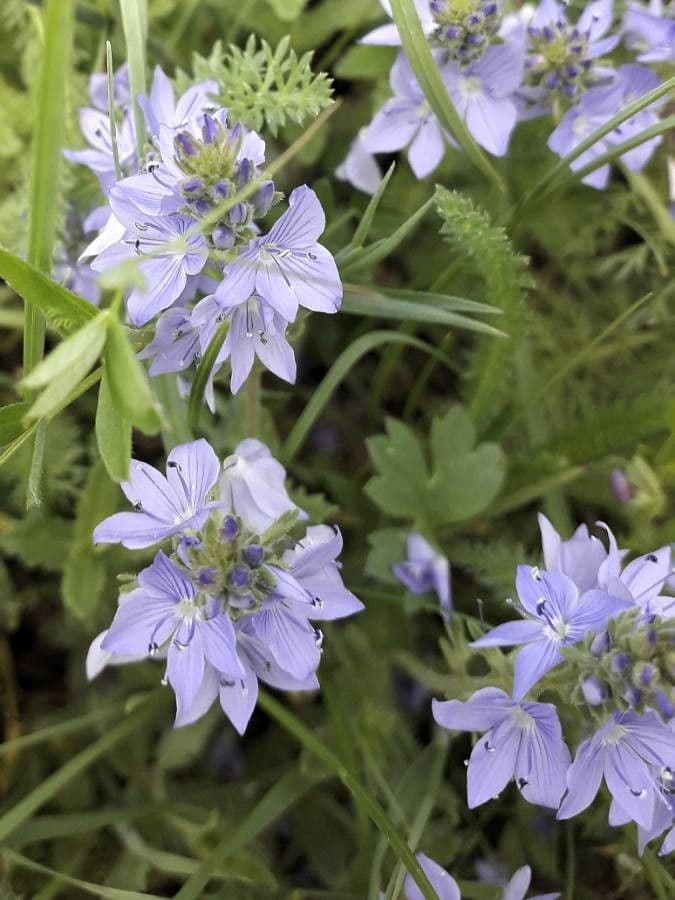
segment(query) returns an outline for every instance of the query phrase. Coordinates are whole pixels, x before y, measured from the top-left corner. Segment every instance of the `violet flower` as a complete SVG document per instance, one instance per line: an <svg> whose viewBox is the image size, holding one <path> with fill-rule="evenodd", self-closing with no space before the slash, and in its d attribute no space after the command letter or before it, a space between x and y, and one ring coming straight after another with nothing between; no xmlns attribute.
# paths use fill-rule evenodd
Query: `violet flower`
<svg viewBox="0 0 675 900"><path fill-rule="evenodd" d="M412 171L418 179L424 178L436 169L444 156L446 143L454 146L454 140L442 127L429 106L405 56L400 54L393 66L390 75L390 83L394 96L384 104L362 135L362 146L369 153L391 153L408 147L407 155Z"/></svg>
<svg viewBox="0 0 675 900"><path fill-rule="evenodd" d="M373 155L366 150L363 141L363 135L366 129L363 129L351 144L346 157L335 171L335 175L338 179L349 183L359 190L370 195L374 195L382 180L382 173Z"/></svg>
<svg viewBox="0 0 675 900"><path fill-rule="evenodd" d="M407 539L407 560L402 563L398 563L393 566L393 574L411 593L419 595L434 591L437 595L442 613L447 620L450 616L452 603L450 580L450 567L447 558L433 549L429 543L419 534L411 533Z"/></svg>
<svg viewBox="0 0 675 900"><path fill-rule="evenodd" d="M98 255L92 263L92 268L98 272L108 271L133 258L147 256L137 266L145 283L143 287L134 287L127 299L127 310L132 323L139 328L176 301L185 289L189 277L199 274L206 263L208 248L203 236L193 230L194 222L180 215L157 216L145 218L139 210L134 217L128 209L116 204L112 200L115 216L126 226L125 235L121 243L113 245Z"/></svg>
<svg viewBox="0 0 675 900"><path fill-rule="evenodd" d="M86 166L97 176L105 194L109 191L116 179L112 140L109 117L107 111L91 108L82 108L79 113L80 129L89 147L78 150L67 149L63 151L64 157L70 161ZM121 121L116 126L116 138L119 162L124 173L133 170L137 164L135 135L132 118L128 110L124 111Z"/></svg>
<svg viewBox="0 0 675 900"><path fill-rule="evenodd" d="M472 751L467 770L467 792L469 808L474 808L499 795L511 779L515 779L524 798L531 803L557 809L565 787L565 775L570 762L570 754L563 740L556 709L552 704L514 702L504 691L489 687L476 691L468 701L432 701L433 715L438 724L449 730L485 732Z"/></svg>
<svg viewBox="0 0 675 900"><path fill-rule="evenodd" d="M591 804L599 789L603 777L617 807L632 820L645 829L650 829L660 806L666 803L664 787L660 780L664 770L675 771L675 744L672 731L651 711L641 715L631 712L614 714L592 737L582 742L567 775L567 791L557 815L559 819L571 818L584 810Z"/></svg>
<svg viewBox="0 0 675 900"><path fill-rule="evenodd" d="M255 533L262 533L282 515L296 510L304 515L291 500L285 486L286 470L272 455L268 447L257 439L249 438L238 443L233 454L225 459L223 463L219 489L224 508L239 515L250 530Z"/></svg>
<svg viewBox="0 0 675 900"><path fill-rule="evenodd" d="M156 65L150 95L139 95L138 102L144 113L150 136L158 139L161 125L174 129L186 128L196 124L200 116L205 112L215 109L216 105L211 98L218 90L218 84L212 80L205 81L192 85L176 102L172 83L160 67Z"/></svg>
<svg viewBox="0 0 675 900"><path fill-rule="evenodd" d="M339 529L326 525L317 525L308 527L305 535L294 548L284 553L283 560L295 580L310 595L312 608L310 618L314 620L332 620L349 616L359 612L364 608L362 602L350 591L344 585L337 560L343 549L343 540Z"/></svg>
<svg viewBox="0 0 675 900"><path fill-rule="evenodd" d="M427 877L439 900L461 900L461 893L458 885L454 878L434 860L422 853L417 853L415 857ZM407 874L403 884L404 893L406 900L424 900L424 896L410 874Z"/></svg>
<svg viewBox="0 0 675 900"><path fill-rule="evenodd" d="M254 239L224 271L224 279L216 291L216 297L223 311L228 312L249 300L254 294L276 311L288 322L294 322L299 307L327 313L336 313L342 301L342 286L335 262L329 251L316 241L325 228L325 216L316 193L305 185L293 190L289 198L289 207L272 227L268 234Z"/></svg>
<svg viewBox="0 0 675 900"><path fill-rule="evenodd" d="M138 587L129 594L119 606L106 636L100 644L103 650L132 657L143 652L151 656L168 643L166 676L176 695L178 713L189 709L202 682L207 661L232 677L242 677L245 673L236 651L236 637L230 617L222 614L213 603L199 604L196 585L160 550L151 565L138 574Z"/></svg>
<svg viewBox="0 0 675 900"><path fill-rule="evenodd" d="M663 0L650 0L648 7L635 3L630 3L625 13L623 23L623 32L627 39L627 46L633 51L638 51L637 60L644 63L667 62L675 60L675 17L664 15Z"/></svg>
<svg viewBox="0 0 675 900"><path fill-rule="evenodd" d="M219 461L207 441L200 439L190 443L179 445L168 456L166 477L145 462L132 461L130 481L121 483L122 489L134 508L135 512L120 512L109 517L99 524L94 531L94 543L120 543L131 550L148 547L171 536L201 527L217 502L209 502L208 497L217 482L220 469Z"/></svg>
<svg viewBox="0 0 675 900"><path fill-rule="evenodd" d="M490 153L502 157L506 152L511 133L516 123L517 111L513 96L520 85L523 73L523 56L515 44L490 45L478 60L464 67L451 63L443 67L442 74L454 104L475 140Z"/></svg>
<svg viewBox="0 0 675 900"><path fill-rule="evenodd" d="M230 327L215 363L212 377L229 357L231 365L231 389L233 394L238 393L251 372L255 359L259 359L268 370L289 383L294 383L296 379L296 363L293 350L286 337L287 321L277 312L254 294L229 312ZM192 324L200 330L201 353L204 354L219 325L227 317L215 294L204 298L196 307L192 316Z"/></svg>
<svg viewBox="0 0 675 900"><path fill-rule="evenodd" d="M548 140L548 147L561 157L572 151L585 139L631 102L656 87L660 82L657 76L648 69L637 65L626 65L619 69L613 82L608 86L592 88L584 93L579 104L568 111ZM572 171L576 171L595 160L614 146L658 123L658 116L653 103L595 143L571 164ZM656 136L624 153L620 158L630 170L639 171L645 166L662 140L662 136ZM610 166L609 162L584 177L581 182L597 189L603 189L609 181Z"/></svg>
<svg viewBox="0 0 675 900"><path fill-rule="evenodd" d="M394 22L377 27L360 39L360 43L373 45L390 46L401 46L401 41L397 26ZM437 27L433 17L429 0L413 0L415 8L418 14L424 35L430 36ZM381 5L389 18L393 20L393 14L389 0L380 0Z"/></svg>
<svg viewBox="0 0 675 900"><path fill-rule="evenodd" d="M630 601L611 595L604 590L592 589L581 594L571 579L559 573L541 571L522 565L517 570L516 587L524 620L508 622L498 626L470 645L476 648L525 645L515 657L514 685L513 696L518 701L549 671L563 661L562 649L579 642L589 633L600 631L611 617L631 607Z"/></svg>

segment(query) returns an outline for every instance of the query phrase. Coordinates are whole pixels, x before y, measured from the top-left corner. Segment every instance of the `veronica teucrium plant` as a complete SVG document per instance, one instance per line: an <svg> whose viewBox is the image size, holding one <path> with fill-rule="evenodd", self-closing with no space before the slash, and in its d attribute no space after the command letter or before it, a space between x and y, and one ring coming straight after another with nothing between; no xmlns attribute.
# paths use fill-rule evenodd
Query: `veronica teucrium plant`
<svg viewBox="0 0 675 900"><path fill-rule="evenodd" d="M672 364L675 165L672 153L675 11L662 0L520 1L506 0L259 0L248 2L6 0L0 12L0 394L0 687L4 741L0 746L0 899L56 897L341 900L583 900L675 897L672 856L675 845L675 565L675 407Z"/></svg>

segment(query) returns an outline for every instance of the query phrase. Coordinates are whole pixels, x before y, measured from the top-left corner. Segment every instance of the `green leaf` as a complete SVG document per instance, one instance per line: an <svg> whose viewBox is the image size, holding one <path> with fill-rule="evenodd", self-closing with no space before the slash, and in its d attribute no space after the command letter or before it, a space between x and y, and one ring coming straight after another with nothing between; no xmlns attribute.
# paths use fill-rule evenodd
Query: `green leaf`
<svg viewBox="0 0 675 900"><path fill-rule="evenodd" d="M92 539L94 528L104 519L116 511L118 506L119 492L117 485L110 479L102 462L98 462L90 471L78 505L73 537L68 553L62 583L63 598L66 608L79 619L85 621L91 618L103 590L106 574L100 555L96 554Z"/></svg>
<svg viewBox="0 0 675 900"><path fill-rule="evenodd" d="M429 104L442 125L450 132L474 164L503 192L504 186L500 176L476 144L452 102L426 37L423 32L418 13L413 0L391 0L392 14L400 35L402 47Z"/></svg>
<svg viewBox="0 0 675 900"><path fill-rule="evenodd" d="M307 4L308 0L266 0L280 20L289 22L297 19Z"/></svg>
<svg viewBox="0 0 675 900"><path fill-rule="evenodd" d="M111 479L117 482L128 480L132 446L132 435L131 422L123 417L113 400L106 375L104 371L99 390L95 427L97 442L101 458Z"/></svg>
<svg viewBox="0 0 675 900"><path fill-rule="evenodd" d="M52 281L27 262L0 248L0 275L17 294L40 310L57 331L64 335L75 332L98 314L96 308L75 294Z"/></svg>
<svg viewBox="0 0 675 900"><path fill-rule="evenodd" d="M436 208L442 220L441 233L451 245L456 254L470 261L475 272L484 281L486 299L503 310L504 316L500 324L509 337L508 341L492 341L482 344L474 354L469 375L470 386L469 407L472 419L481 431L498 415L501 409L512 397L513 353L524 333L525 315L522 288L526 283L525 260L515 252L503 228L492 224L486 213L475 206L468 197L438 186L435 194Z"/></svg>
<svg viewBox="0 0 675 900"><path fill-rule="evenodd" d="M30 403L26 402L16 402L8 405L0 409L0 446L5 446L20 436L24 431L23 421L30 407Z"/></svg>
<svg viewBox="0 0 675 900"><path fill-rule="evenodd" d="M308 52L299 57L291 47L289 37L284 37L275 48L251 35L243 48L231 44L224 52L221 42L217 42L208 58L193 54L193 79L187 79L183 74L179 79L179 89L186 89L193 81L214 80L218 83L219 103L230 110L231 119L257 130L267 128L274 136L290 122L300 125L309 119L314 119L332 103L332 80L324 73L314 74L311 67L313 52ZM302 0L275 0L276 5L292 13Z"/></svg>
<svg viewBox="0 0 675 900"><path fill-rule="evenodd" d="M488 324L461 314L450 312L432 301L426 302L424 292L419 292L419 300L412 301L390 297L366 286L345 284L344 295L341 311L352 314L366 316L444 325L503 337L503 333Z"/></svg>
<svg viewBox="0 0 675 900"><path fill-rule="evenodd" d="M504 459L499 446L486 443L475 447L475 433L473 425L463 409L458 406L450 409L446 415L433 421L430 438L431 468L419 439L409 427L395 420L387 420L387 434L369 438L368 449L377 473L366 485L365 492L384 512L394 517L414 521L425 527L468 520L488 507L499 491L505 476Z"/></svg>
<svg viewBox="0 0 675 900"><path fill-rule="evenodd" d="M120 418L126 419L145 433L152 434L159 430L160 422L152 392L144 369L134 353L123 325L114 316L109 319L105 347L105 371L111 397Z"/></svg>
<svg viewBox="0 0 675 900"><path fill-rule="evenodd" d="M444 523L464 521L486 509L499 492L505 476L505 461L500 447L492 443L484 443L475 448L475 432L472 422L461 406L455 406L444 417L433 421L431 434L432 476L429 486L429 507L432 512L433 521Z"/></svg>
<svg viewBox="0 0 675 900"><path fill-rule="evenodd" d="M291 461L306 438L313 425L330 399L333 392L361 358L380 346L387 343L402 344L422 350L437 359L452 371L453 363L448 357L428 344L413 337L393 331L376 331L361 336L346 348L335 361L326 375L314 392L311 399L296 422L285 442L282 453L283 458L287 463Z"/></svg>
<svg viewBox="0 0 675 900"><path fill-rule="evenodd" d="M406 559L406 543L408 531L402 528L384 528L368 534L368 543L370 547L365 568L367 574L381 581L392 583L396 581L392 572L392 566L396 563Z"/></svg>
<svg viewBox="0 0 675 900"><path fill-rule="evenodd" d="M29 411L28 418L38 419L47 417L59 409L62 403L87 375L101 354L106 338L106 324L107 314L103 313L65 340L23 380L23 384L30 389L48 385L39 395Z"/></svg>
<svg viewBox="0 0 675 900"><path fill-rule="evenodd" d="M30 512L22 519L15 522L0 538L0 548L10 556L19 558L27 568L41 568L51 571L62 571L72 536L72 522L66 519L54 516L46 516L38 512Z"/></svg>
<svg viewBox="0 0 675 900"><path fill-rule="evenodd" d="M105 341L107 313L100 313L97 317L89 322L79 330L57 345L55 349L33 370L23 379L22 386L29 389L38 389L52 384L55 380L68 375L84 358L88 361L82 377L72 380L72 388L89 371L100 354Z"/></svg>
<svg viewBox="0 0 675 900"><path fill-rule="evenodd" d="M395 57L393 48L363 45L358 44L349 48L342 56L334 67L334 73L339 79L348 80L374 80L388 75Z"/></svg>

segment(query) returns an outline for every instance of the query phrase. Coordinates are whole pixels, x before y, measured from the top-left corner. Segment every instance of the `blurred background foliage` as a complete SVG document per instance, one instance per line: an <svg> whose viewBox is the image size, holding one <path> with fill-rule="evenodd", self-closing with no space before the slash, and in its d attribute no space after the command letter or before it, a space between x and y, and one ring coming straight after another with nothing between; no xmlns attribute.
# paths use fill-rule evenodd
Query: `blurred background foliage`
<svg viewBox="0 0 675 900"><path fill-rule="evenodd" d="M490 621L503 617L517 562L538 559L535 511L542 508L565 533L580 521L604 520L638 553L675 540L675 409L672 355L675 227L667 212L666 158L672 134L643 174L618 173L605 193L570 184L509 221L510 206L551 166L543 121L521 124L507 156L498 163L509 189L503 197L463 157L451 151L431 182L416 182L404 163L397 166L372 224L371 240L387 238L433 194L435 201L412 234L387 258L344 277L383 288L444 293L490 304L502 312L488 319L506 338L432 324L345 315L306 319L295 332L300 377L294 389L265 378L265 439L284 460L284 440L337 356L379 326L423 339L443 353L443 360L405 344L382 345L354 363L291 460L286 459L298 501L319 520L328 515L346 535L345 581L367 603L364 615L328 629L319 696L291 696L291 706L376 794L398 824L455 874L469 898L496 898L496 888L475 882L476 858L533 865L537 888L553 890L576 875L575 898L650 898L649 859L639 861L630 829L608 831L603 803L573 827L516 800L513 788L487 807L469 813L465 801L465 737L449 742L431 728L430 696L465 696L486 678L465 648L463 615L447 635L433 603L406 595L389 573L412 526L433 537L452 563L454 606L472 622L479 598ZM233 850L215 861L206 897L373 898L389 883L392 897L401 878L382 838L328 772L258 709L244 740L239 738L217 709L188 729L172 731L169 699L161 690L152 713L118 745L104 749L1 843L7 851L0 877L2 898L171 895L229 833ZM90 392L49 425L42 506L26 514L24 497L30 455L22 449L0 468L0 679L5 740L38 731L38 740L5 748L0 755L0 793L6 811L84 750L114 733L128 699L158 684L161 672L153 663L108 671L87 685L83 660L90 640L109 621L117 599L117 575L137 562L116 547L93 551L87 537L92 524L121 505L121 495L99 466L92 430L96 399ZM382 17L378 0L151 0L148 57L183 80L214 75L227 98L231 78L214 43L244 47L251 32L274 48L286 37L299 58L312 51L311 68L328 74L341 107L278 177L282 191L307 180L320 194L329 221L326 242L335 253L348 243L369 199L332 177L356 133L385 95L393 50L356 45L355 40ZM18 253L25 250L27 180L36 68L42 40L41 6L21 0L3 0L0 14L0 244ZM116 62L126 55L118 8L113 0L81 0L76 5L75 64L68 88L68 144L77 144L76 116L91 72L104 69L104 41L110 38ZM5 286L0 289L1 396L10 403L21 362L21 313L17 298ZM222 456L240 440L240 401L222 390L215 419L204 421L204 431ZM275 113L250 107L250 117L267 117L268 159L276 156L302 132L282 91ZM83 170L68 166L64 177L68 200L85 209L94 204L96 185ZM164 455L161 439L136 434L135 454L156 462ZM618 500L609 485L616 468L627 473L631 497Z"/></svg>

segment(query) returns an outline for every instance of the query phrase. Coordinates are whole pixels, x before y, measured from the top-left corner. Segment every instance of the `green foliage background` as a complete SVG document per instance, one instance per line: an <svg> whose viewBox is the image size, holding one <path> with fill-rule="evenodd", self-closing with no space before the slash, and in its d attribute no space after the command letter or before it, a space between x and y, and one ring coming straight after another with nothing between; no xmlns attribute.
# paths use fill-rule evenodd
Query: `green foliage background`
<svg viewBox="0 0 675 900"><path fill-rule="evenodd" d="M475 880L474 860L499 857L510 871L529 862L542 890L566 889L568 899L668 897L673 884L650 850L639 860L632 829L608 830L606 801L567 827L518 800L513 789L477 812L466 810L464 765L469 741L435 733L429 711L430 696L460 696L506 675L502 656L483 671L465 647L478 618L477 596L489 621L506 617L516 563L537 558L536 510L543 509L565 533L579 522L609 521L623 544L643 553L674 540L675 414L672 343L675 224L666 213L665 157L672 134L643 175L618 172L606 192L597 193L571 182L519 209L515 205L552 166L543 122L523 123L498 171L507 189L502 194L466 156L451 152L432 180L416 182L403 161L396 166L377 207L332 176L356 133L385 95L393 51L354 43L381 15L377 0L153 0L149 7L147 61L178 73L179 83L212 76L245 122L264 130L272 160L299 138L333 93L342 103L276 177L281 191L305 181L319 192L330 224L324 241L337 256L346 285L344 314L308 317L293 335L300 366L295 388L265 378L260 434L288 467L297 498L315 520L334 520L346 535L345 580L368 607L358 619L328 628L319 696L289 696L289 708L380 803L402 835L450 868L468 897L492 899L498 890ZM399 896L403 871L361 802L347 793L328 764L276 723L271 709L257 711L245 739L239 739L217 709L189 729L172 731L170 703L152 663L107 671L90 686L84 676L84 657L91 638L106 626L116 605L120 574L149 560L147 552L91 548L91 527L123 504L118 487L131 447L152 462L189 434L186 406L176 400L171 379L152 380L152 396L113 306L97 315L44 285L37 273L2 258L7 285L0 288L1 394L8 407L0 419L0 680L6 745L0 751L1 897L50 897L369 898ZM4 0L0 19L0 245L21 257L27 252L30 148L44 26L40 7L20 0ZM115 61L127 55L118 5L112 0L83 0L75 4L74 60L66 84L66 146L77 145L76 109L85 101L88 74L104 68L104 40L111 39ZM426 534L451 560L457 619L447 633L432 601L406 595L390 574L412 526ZM86 324L90 359L74 372L72 343L25 386L41 395L37 414L17 391L23 326L21 305L10 284L47 314L49 349ZM197 426L223 457L244 435L243 401L222 390L215 419L202 415ZM88 209L97 197L95 181L71 166L64 168L60 195ZM25 510L35 435L46 427L39 504ZM627 472L635 495L622 504L610 492L609 475L617 466ZM99 390L94 372L100 350L106 374Z"/></svg>

